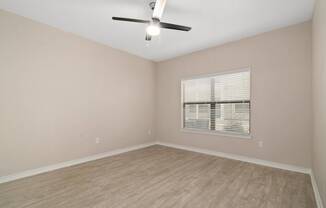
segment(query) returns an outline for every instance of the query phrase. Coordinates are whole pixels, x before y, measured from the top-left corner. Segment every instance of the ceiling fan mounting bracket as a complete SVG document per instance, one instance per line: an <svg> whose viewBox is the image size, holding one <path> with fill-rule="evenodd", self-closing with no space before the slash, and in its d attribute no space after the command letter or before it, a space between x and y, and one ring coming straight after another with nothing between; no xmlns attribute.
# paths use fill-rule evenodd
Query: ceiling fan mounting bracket
<svg viewBox="0 0 326 208"><path fill-rule="evenodd" d="M154 10L156 3L156 1L153 1L149 3L149 6L151 10Z"/></svg>

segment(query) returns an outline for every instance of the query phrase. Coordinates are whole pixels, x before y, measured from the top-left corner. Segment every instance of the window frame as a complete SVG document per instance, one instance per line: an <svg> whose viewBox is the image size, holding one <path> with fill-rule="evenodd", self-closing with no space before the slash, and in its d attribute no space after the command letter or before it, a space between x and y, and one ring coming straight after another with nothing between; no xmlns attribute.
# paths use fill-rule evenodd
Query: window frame
<svg viewBox="0 0 326 208"><path fill-rule="evenodd" d="M226 70L215 73L198 75L193 76L184 78L183 77L180 81L180 90L181 94L180 96L181 100L181 104L179 109L181 110L181 126L180 130L185 133L206 134L211 135L215 135L231 137L238 138L251 139L252 137L252 78L251 67L245 67L243 68L230 70ZM230 102L240 103L249 103L249 134L244 134L240 133L223 131L213 130L204 130L192 128L185 128L184 125L185 107L184 98L184 94L183 90L184 90L183 82L186 81L195 79L206 78L210 78L215 76L219 76L229 74L240 73L243 72L249 72L250 80L249 90L250 94L249 101L244 102L236 101L232 101ZM216 102L194 102L194 104L208 104L215 103L215 105L221 103L225 103L225 101L214 101ZM226 101L228 104L229 102Z"/></svg>

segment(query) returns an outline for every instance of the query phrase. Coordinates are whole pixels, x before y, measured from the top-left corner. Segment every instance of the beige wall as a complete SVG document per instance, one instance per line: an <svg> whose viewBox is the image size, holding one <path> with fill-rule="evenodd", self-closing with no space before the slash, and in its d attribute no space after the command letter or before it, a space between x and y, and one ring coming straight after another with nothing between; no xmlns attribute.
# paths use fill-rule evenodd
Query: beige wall
<svg viewBox="0 0 326 208"><path fill-rule="evenodd" d="M90 41L0 10L0 176L83 157L119 148L157 140L214 150L307 167L311 166L311 138L312 134L311 101L311 23L306 23L275 31L156 64L117 50ZM180 80L185 77L236 69L250 66L252 71L252 140L220 136L185 133L180 131L181 120L180 115ZM150 129L157 132L157 136L147 134ZM101 138L101 144L95 144L95 137ZM259 148L258 141L264 141L264 146ZM156 126L154 126L154 116L156 116Z"/></svg>
<svg viewBox="0 0 326 208"><path fill-rule="evenodd" d="M313 153L313 171L316 177L317 182L321 196L325 205L326 205L326 0L317 0L315 10L315 15L313 21L313 81L314 109L314 130Z"/></svg>
<svg viewBox="0 0 326 208"><path fill-rule="evenodd" d="M58 30L0 10L0 165L0 177L5 175L60 162L83 157L119 148L148 142L153 140L152 136L148 135L148 130L153 129L155 74L153 63L136 57ZM100 137L102 140L100 144L95 144L95 137Z"/></svg>
<svg viewBox="0 0 326 208"><path fill-rule="evenodd" d="M157 91L158 95L157 104L157 139L161 141L236 154L305 167L311 167L312 108L311 95L311 23L308 22L239 41L159 63L157 74ZM197 75L215 73L222 71L242 68L251 66L252 84L252 140L212 135L205 135L181 132L180 79ZM258 142L263 140L263 147L259 149Z"/></svg>

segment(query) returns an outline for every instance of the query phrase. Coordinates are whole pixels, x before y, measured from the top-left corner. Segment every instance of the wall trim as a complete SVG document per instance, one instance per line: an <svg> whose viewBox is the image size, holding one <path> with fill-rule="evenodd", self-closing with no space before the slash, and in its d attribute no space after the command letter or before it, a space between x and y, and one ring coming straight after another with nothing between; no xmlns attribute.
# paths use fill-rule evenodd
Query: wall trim
<svg viewBox="0 0 326 208"><path fill-rule="evenodd" d="M292 171L311 175L310 176L313 189L317 205L318 208L324 208L315 178L315 177L311 169L302 167L279 163L238 155L204 149L182 145L175 144L162 142L151 142L119 149L114 150L78 159L68 161L52 165L42 167L35 169L25 171L18 173L0 177L0 184L36 175L60 169L100 159L128 152L141 149L155 145L160 145L168 147L190 151L204 154L226 158L255 164L269 167Z"/></svg>
<svg viewBox="0 0 326 208"><path fill-rule="evenodd" d="M22 172L0 177L0 184L3 183L12 181L32 176L40 174L59 169L76 165L96 160L111 156L117 155L135 150L141 149L157 144L154 142L150 142L152 143L146 143L142 144L114 150L82 158L68 161L60 163L42 167L34 169L28 170Z"/></svg>
<svg viewBox="0 0 326 208"><path fill-rule="evenodd" d="M320 193L319 194L319 190L318 188L316 179L314 174L312 170L310 174L311 178L311 181L314 193L317 206L317 208L324 208Z"/></svg>
<svg viewBox="0 0 326 208"><path fill-rule="evenodd" d="M179 149L191 151L204 154L221 157L225 158L230 159L246 162L264 166L281 169L296 172L302 173L311 175L310 174L312 169L297 166L280 163L264 160L233 154L204 149L193 147L183 145L179 145L170 143L161 142L157 142L158 145L160 145L174 148Z"/></svg>
<svg viewBox="0 0 326 208"><path fill-rule="evenodd" d="M188 146L162 142L158 142L155 144L168 147L185 150L204 154L209 155L215 156L241 161L255 164L274 168L286 170L296 172L302 173L310 175L315 198L317 206L317 208L324 208L320 193L319 192L316 180L312 170L309 168L307 168L291 165L280 163L264 160L233 154L215 151Z"/></svg>

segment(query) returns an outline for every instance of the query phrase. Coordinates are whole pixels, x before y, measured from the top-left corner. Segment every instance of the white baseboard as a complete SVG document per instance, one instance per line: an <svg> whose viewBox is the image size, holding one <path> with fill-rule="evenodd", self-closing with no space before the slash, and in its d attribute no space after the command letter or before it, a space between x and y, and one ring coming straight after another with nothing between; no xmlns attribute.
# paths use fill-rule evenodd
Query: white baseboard
<svg viewBox="0 0 326 208"><path fill-rule="evenodd" d="M311 177L311 181L315 197L317 205L317 208L322 208L324 207L323 204L320 193L319 194L319 190L317 184L316 179L313 172L312 171L310 175Z"/></svg>
<svg viewBox="0 0 326 208"><path fill-rule="evenodd" d="M273 162L259 159L242 156L238 155L220 152L209 150L198 148L181 145L171 144L172 143L157 142L156 144L173 148L185 150L204 154L221 157L240 161L256 164L269 167L275 168L297 172L306 174L310 175L313 189L317 206L317 208L324 208L318 188L315 178L315 177L311 169L307 168L290 165L286 164Z"/></svg>
<svg viewBox="0 0 326 208"><path fill-rule="evenodd" d="M297 166L280 163L254 158L232 154L215 151L204 149L193 147L181 145L171 144L172 143L157 142L158 145L160 145L174 148L179 149L186 150L199 153L215 156L231 159L246 162L260 165L275 168L292 171L302 173L309 174L311 173L311 169Z"/></svg>
<svg viewBox="0 0 326 208"><path fill-rule="evenodd" d="M238 155L220 152L198 148L187 146L161 142L154 142L152 143L147 143L138 145L115 150L95 155L90 156L83 158L60 163L31 170L24 171L19 173L0 177L0 184L3 183L35 175L55 170L96 160L103 158L120 154L135 150L145 148L154 145L159 145L195 152L210 155L231 159L246 162L260 165L270 167L292 171L302 173L308 174L311 176L311 180L318 208L324 208L322 202L314 175L311 170L312 169L279 163Z"/></svg>
<svg viewBox="0 0 326 208"><path fill-rule="evenodd" d="M39 168L25 171L18 173L10 175L0 177L0 184L3 183L35 175L55 170L71 166L76 165L87 162L97 160L103 158L120 154L131 151L140 149L151 146L157 144L154 142L152 143L147 143L133 146L120 149L114 150L107 152L90 156L83 158L64 162Z"/></svg>

